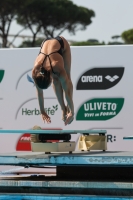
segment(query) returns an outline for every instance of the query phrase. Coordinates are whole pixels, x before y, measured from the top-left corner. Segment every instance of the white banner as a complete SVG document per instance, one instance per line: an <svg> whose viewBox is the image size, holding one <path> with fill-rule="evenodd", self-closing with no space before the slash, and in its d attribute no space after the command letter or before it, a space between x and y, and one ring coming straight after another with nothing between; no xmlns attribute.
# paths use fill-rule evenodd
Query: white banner
<svg viewBox="0 0 133 200"><path fill-rule="evenodd" d="M52 121L51 124L44 124L40 116L38 102L36 96L36 91L33 83L29 82L34 61L39 52L39 48L17 49L5 49L0 50L0 129L30 129L35 125L41 126L44 129L62 129L66 130L79 129L106 129L108 137L108 150L116 151L117 150L133 150L133 141L127 141L123 140L124 136L132 135L132 126L133 120L132 116L133 110L133 91L132 93L133 81L132 77L133 71L133 61L132 57L133 53L133 46L109 46L87 47L71 47L72 57L71 75L73 84L74 91L73 100L74 98L75 115L74 122L66 127L61 119L61 110L59 104L51 87L44 91L44 103L46 112L50 115ZM0 152L12 152L18 150L22 150L21 148L17 148L18 144L18 140L23 146L30 141L27 135L22 137L16 134L0 134ZM79 135L73 135L72 139L77 140Z"/></svg>

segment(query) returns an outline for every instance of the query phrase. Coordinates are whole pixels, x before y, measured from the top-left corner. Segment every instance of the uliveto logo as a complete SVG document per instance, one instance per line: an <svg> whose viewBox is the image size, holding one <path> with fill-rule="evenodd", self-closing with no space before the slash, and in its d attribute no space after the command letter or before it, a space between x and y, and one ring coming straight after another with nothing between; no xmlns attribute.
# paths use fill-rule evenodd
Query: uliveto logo
<svg viewBox="0 0 133 200"><path fill-rule="evenodd" d="M97 90L108 89L116 85L121 79L123 75L124 71L124 67L107 67L105 68L94 68L87 71L83 74L81 76L78 81L76 89L79 90Z"/></svg>
<svg viewBox="0 0 133 200"><path fill-rule="evenodd" d="M121 110L123 106L124 102L124 98L95 98L97 99L92 99L84 103L79 109L76 116L76 120L95 120L108 120L116 116Z"/></svg>
<svg viewBox="0 0 133 200"><path fill-rule="evenodd" d="M0 70L0 82L2 82L4 75L5 70L4 72L4 70Z"/></svg>

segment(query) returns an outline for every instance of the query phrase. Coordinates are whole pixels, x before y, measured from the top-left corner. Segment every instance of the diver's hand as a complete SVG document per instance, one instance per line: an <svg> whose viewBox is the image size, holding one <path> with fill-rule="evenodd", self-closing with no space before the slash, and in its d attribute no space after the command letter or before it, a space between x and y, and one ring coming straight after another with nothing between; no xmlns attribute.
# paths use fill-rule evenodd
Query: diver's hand
<svg viewBox="0 0 133 200"><path fill-rule="evenodd" d="M46 114L45 112L41 114L42 119L44 122L45 123L49 123L47 124L51 123L51 119L50 118L47 114L47 112Z"/></svg>
<svg viewBox="0 0 133 200"><path fill-rule="evenodd" d="M70 111L70 113L68 113L65 121L65 125L71 124L70 123L73 121L74 117L74 113L73 115Z"/></svg>

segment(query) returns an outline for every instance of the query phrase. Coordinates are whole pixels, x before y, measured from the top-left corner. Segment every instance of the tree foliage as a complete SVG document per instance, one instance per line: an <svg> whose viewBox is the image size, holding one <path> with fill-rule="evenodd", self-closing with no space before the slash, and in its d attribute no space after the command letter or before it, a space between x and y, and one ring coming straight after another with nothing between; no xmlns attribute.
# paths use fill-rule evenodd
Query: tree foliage
<svg viewBox="0 0 133 200"><path fill-rule="evenodd" d="M94 12L93 11L83 7L78 6L72 3L71 1L67 0L50 0L51 2L50 11L48 14L49 17L47 18L49 19L48 23L45 23L45 17L42 15L40 19L42 23L44 31L44 33L48 36L53 37L57 35L57 34L59 35L66 30L67 30L73 34L78 30L85 30L88 25L92 22L91 19L91 18L95 16Z"/></svg>
<svg viewBox="0 0 133 200"><path fill-rule="evenodd" d="M94 11L88 9L83 7L78 6L74 4L69 0L27 0L27 1L24 6L25 10L25 14L23 15L20 13L18 16L18 20L17 18L18 23L29 28L31 31L33 35L33 39L32 46L34 46L37 34L41 31L41 32L46 38L50 37L54 37L61 34L66 30L67 30L74 35L77 30L85 30L88 25L92 22L91 18L95 16L95 15Z"/></svg>
<svg viewBox="0 0 133 200"><path fill-rule="evenodd" d="M18 10L19 6L20 5L19 0L4 0L0 1L0 35L2 39L2 47L7 47L8 43L8 36L11 24L14 19L15 19L17 10Z"/></svg>
<svg viewBox="0 0 133 200"><path fill-rule="evenodd" d="M23 48L32 47L32 45L33 45L31 40L26 40L22 42L20 46L19 44L19 48ZM36 39L34 45L34 47L40 47L40 45L43 41L43 39Z"/></svg>
<svg viewBox="0 0 133 200"><path fill-rule="evenodd" d="M18 13L17 18L17 23L21 25L25 29L29 29L31 31L33 38L32 37L32 42L30 44L33 46L35 46L36 37L37 35L40 31L42 27L42 24L38 21L38 17L42 11L42 3L45 1L43 0L25 0L21 6L21 11ZM45 11L44 9L44 13L41 14L46 15Z"/></svg>
<svg viewBox="0 0 133 200"><path fill-rule="evenodd" d="M30 30L32 34L32 38L31 45L35 46L37 35L42 34L46 37L54 37L61 34L67 29L70 33L74 34L79 30L85 30L88 25L92 22L91 20L95 15L94 11L80 6L75 5L71 0L4 0L0 1L0 35L2 39L2 46L7 48L8 44L8 37L11 24L13 20L17 20L17 23L22 26L22 30L18 32L13 40L19 35L21 31L26 29Z"/></svg>
<svg viewBox="0 0 133 200"><path fill-rule="evenodd" d="M133 29L129 29L131 30L124 31L121 35L122 39L124 40L126 44L133 44Z"/></svg>
<svg viewBox="0 0 133 200"><path fill-rule="evenodd" d="M90 42L92 41L82 41L80 42L75 42L71 43L71 46L92 46L101 45L105 45L105 43L104 42L100 43L99 41L92 42L94 41Z"/></svg>

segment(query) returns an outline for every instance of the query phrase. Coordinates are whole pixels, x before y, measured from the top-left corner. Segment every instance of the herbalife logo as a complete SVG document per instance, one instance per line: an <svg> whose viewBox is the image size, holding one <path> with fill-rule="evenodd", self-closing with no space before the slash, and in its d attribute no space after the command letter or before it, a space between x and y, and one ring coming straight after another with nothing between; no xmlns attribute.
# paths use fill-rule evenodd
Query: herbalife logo
<svg viewBox="0 0 133 200"><path fill-rule="evenodd" d="M0 82L1 82L4 76L4 72L6 72L4 70L0 70Z"/></svg>
<svg viewBox="0 0 133 200"><path fill-rule="evenodd" d="M76 88L78 90L95 90L108 89L116 85L121 79L123 75L124 71L124 67L109 67L107 68L94 68L87 71L83 74L81 76L78 81Z"/></svg>
<svg viewBox="0 0 133 200"><path fill-rule="evenodd" d="M120 77L116 75L112 77L108 75L109 76L104 77L111 82L113 82L119 78Z"/></svg>
<svg viewBox="0 0 133 200"><path fill-rule="evenodd" d="M76 120L95 120L108 120L116 116L121 110L123 106L124 102L124 98L98 98L96 99L92 99L84 103L79 109L76 116Z"/></svg>
<svg viewBox="0 0 133 200"><path fill-rule="evenodd" d="M29 115L27 116L36 115L40 115L40 113L41 115L40 110L36 109L36 108L32 110L26 108L22 108L22 115ZM54 115L55 113L58 109L58 105L56 105L54 106L50 107L52 108L48 107L50 108L45 108L45 112L49 115Z"/></svg>

